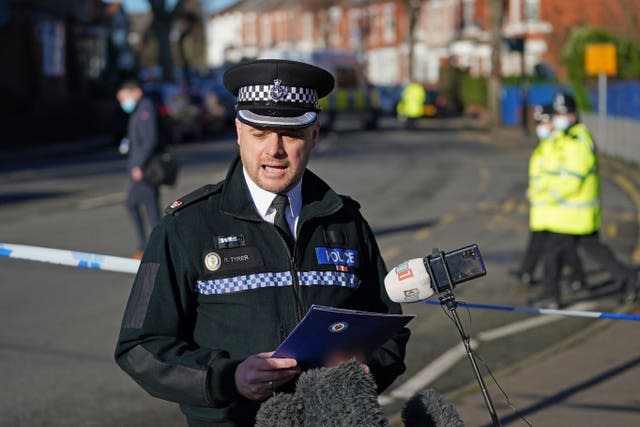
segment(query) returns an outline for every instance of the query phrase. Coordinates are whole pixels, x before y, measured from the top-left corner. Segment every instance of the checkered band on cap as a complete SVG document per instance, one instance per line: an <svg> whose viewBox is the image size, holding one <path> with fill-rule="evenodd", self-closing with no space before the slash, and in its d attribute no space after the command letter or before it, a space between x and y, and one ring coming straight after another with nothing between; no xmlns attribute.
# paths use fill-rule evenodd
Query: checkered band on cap
<svg viewBox="0 0 640 427"><path fill-rule="evenodd" d="M314 89L289 86L283 86L276 80L273 85L254 85L241 87L238 92L238 102L282 102L302 104L308 104L317 105L318 99L317 93Z"/></svg>

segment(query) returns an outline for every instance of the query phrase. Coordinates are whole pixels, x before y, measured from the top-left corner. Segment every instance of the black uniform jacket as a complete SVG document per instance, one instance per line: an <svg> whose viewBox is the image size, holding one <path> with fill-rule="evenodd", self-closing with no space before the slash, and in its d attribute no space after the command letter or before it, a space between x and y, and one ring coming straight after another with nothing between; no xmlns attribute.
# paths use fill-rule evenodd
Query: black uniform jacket
<svg viewBox="0 0 640 427"><path fill-rule="evenodd" d="M134 283L125 313L115 355L117 364L153 396L179 403L190 422L217 421L224 425L252 425L260 402L250 401L239 394L235 387L234 373L238 364L250 355L274 350L296 325L312 304L380 312L401 313L401 307L387 297L383 283L386 270L370 227L360 214L358 204L347 197L339 196L308 169L304 175L302 189L303 206L300 215L295 246L291 252L275 227L260 217L251 200L239 159L231 166L226 180L216 185L206 186L174 202L160 225L153 231ZM405 328L394 338L366 356L380 393L404 371L405 346L409 336L409 330Z"/></svg>

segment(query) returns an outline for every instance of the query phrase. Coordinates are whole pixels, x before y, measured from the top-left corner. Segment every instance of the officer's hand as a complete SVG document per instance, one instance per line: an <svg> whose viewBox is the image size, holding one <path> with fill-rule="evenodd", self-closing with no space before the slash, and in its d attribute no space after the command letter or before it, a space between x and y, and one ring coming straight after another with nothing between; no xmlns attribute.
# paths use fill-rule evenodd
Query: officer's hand
<svg viewBox="0 0 640 427"><path fill-rule="evenodd" d="M131 169L131 176L133 180L137 182L142 180L143 178L143 173L141 169L141 168L136 166Z"/></svg>
<svg viewBox="0 0 640 427"><path fill-rule="evenodd" d="M271 396L279 387L295 378L301 371L295 359L285 358L272 358L273 351L250 356L238 365L235 374L235 379L236 387L239 393L251 400L265 400Z"/></svg>

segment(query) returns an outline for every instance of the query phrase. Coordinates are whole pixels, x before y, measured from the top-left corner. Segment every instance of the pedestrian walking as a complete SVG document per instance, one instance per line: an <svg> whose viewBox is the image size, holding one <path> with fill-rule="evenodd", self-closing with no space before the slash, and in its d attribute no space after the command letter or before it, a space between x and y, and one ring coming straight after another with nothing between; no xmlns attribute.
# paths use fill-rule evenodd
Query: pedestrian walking
<svg viewBox="0 0 640 427"><path fill-rule="evenodd" d="M291 392L301 370L295 359L270 357L313 304L388 313L401 313L401 307L387 298L383 282L387 272L372 231L360 212L358 202L337 193L306 167L319 138L318 101L334 88L333 76L321 68L294 61L266 59L242 63L228 69L223 76L224 86L237 97L236 131L239 155L230 165L226 179L216 185L207 185L171 203L160 225L152 233L129 298L115 352L116 363L150 394L180 404L190 426L253 426L260 403L277 392ZM363 368L371 373L380 394L405 370L404 358L409 332L407 328L362 358Z"/></svg>
<svg viewBox="0 0 640 427"><path fill-rule="evenodd" d="M137 239L137 249L132 258L141 259L150 231L159 224L161 217L159 203L159 188L157 183L152 183L145 179L145 168L149 163L154 155L162 149L163 144L162 140L163 136L159 131L159 127L156 107L153 100L145 96L139 82L132 80L128 80L121 85L116 96L122 108L129 116L127 131L127 144L126 149L121 151L128 152L127 167L131 181L130 187L126 199L126 206L135 228Z"/></svg>

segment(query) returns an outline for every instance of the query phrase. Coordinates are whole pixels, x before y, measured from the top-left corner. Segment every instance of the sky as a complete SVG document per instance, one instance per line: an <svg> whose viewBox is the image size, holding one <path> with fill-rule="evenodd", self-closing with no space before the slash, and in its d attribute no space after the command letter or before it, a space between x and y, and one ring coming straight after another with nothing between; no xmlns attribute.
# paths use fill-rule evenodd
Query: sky
<svg viewBox="0 0 640 427"><path fill-rule="evenodd" d="M148 0L120 0L124 5L125 9L128 13L132 13L145 11L149 9ZM208 6L207 11L211 13L224 8L235 2L235 0L200 0L203 5ZM176 0L168 0L170 5L174 4ZM115 1L117 0L110 0Z"/></svg>

